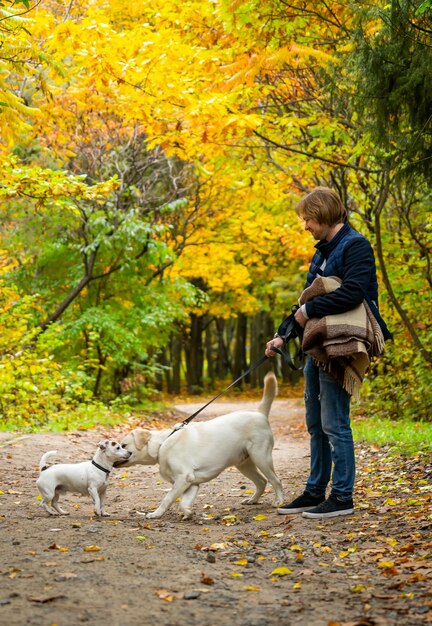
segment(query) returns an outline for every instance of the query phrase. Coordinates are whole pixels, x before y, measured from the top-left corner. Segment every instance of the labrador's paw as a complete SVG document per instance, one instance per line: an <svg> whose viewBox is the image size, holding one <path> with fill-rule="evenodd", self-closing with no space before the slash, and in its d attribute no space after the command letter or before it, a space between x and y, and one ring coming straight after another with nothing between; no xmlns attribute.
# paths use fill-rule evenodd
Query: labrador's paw
<svg viewBox="0 0 432 626"><path fill-rule="evenodd" d="M241 504L244 505L254 505L258 503L259 499L259 498L252 497L245 500L242 500Z"/></svg>

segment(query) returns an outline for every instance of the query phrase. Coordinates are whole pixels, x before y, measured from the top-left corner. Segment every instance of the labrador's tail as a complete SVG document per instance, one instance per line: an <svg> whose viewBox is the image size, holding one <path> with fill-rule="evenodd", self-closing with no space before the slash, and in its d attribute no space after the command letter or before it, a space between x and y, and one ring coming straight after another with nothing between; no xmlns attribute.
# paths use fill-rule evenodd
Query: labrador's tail
<svg viewBox="0 0 432 626"><path fill-rule="evenodd" d="M258 411L262 413L268 417L273 401L277 394L278 390L277 380L275 374L270 370L266 375L264 379L264 385L263 396L261 401L258 407Z"/></svg>

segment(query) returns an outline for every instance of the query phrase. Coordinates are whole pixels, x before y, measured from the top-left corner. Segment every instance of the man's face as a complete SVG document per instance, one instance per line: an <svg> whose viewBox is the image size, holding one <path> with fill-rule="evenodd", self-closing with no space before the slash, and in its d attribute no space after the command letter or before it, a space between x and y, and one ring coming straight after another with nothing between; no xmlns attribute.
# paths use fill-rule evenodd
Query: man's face
<svg viewBox="0 0 432 626"><path fill-rule="evenodd" d="M310 232L315 240L319 241L326 240L330 232L331 227L325 224L321 224L315 220L311 219L304 219L304 229Z"/></svg>

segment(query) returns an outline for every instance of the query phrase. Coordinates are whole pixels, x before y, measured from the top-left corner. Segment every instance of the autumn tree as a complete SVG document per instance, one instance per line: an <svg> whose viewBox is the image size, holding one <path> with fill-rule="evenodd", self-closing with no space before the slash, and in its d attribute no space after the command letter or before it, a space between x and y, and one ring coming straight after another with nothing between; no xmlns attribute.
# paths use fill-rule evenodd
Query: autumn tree
<svg viewBox="0 0 432 626"><path fill-rule="evenodd" d="M423 385L425 366L429 364L428 325L420 314L430 305L430 221L425 210L431 189L420 166L408 176L411 162L429 156L428 131L406 151L406 137L426 130L428 95L422 91L421 112L411 105L427 76L427 3L394 2L365 7L349 2L311 2L278 0L194 1L175 8L158 1L131 6L120 0L102 6L84 2L66 9L48 1L39 10L31 30L44 57L50 60L43 71L44 91L40 91L35 78L26 84L26 100L40 111L31 133L16 148L27 163L44 163L72 174L83 174L87 183L99 185L112 177L110 194L101 200L74 198L63 232L63 216L33 217L31 200L14 209L16 252L9 237L7 248L19 258L22 290L38 288L43 294L45 314L36 318L43 328L56 326L68 338L66 359L84 360L93 372L93 390L100 390L102 377L117 382L142 366L153 372L155 360L179 374L183 352L189 389L199 389L218 372L221 376L234 375L261 351L266 338L297 299L313 244L305 237L292 209L300 195L320 183L336 187L350 210L352 222L370 237L379 258L383 282L382 303L391 326L403 327L386 368L400 356L415 362L415 373L397 383L397 396L416 379ZM420 73L403 70L398 91L392 62L374 72L380 54L389 49L406 64L413 53L425 56ZM47 240L32 241L27 220L30 213ZM133 340L142 309L146 311L149 332ZM373 96L385 76L389 102L380 104ZM404 267L410 264L411 286L403 287ZM395 395L393 406L384 408L395 416L399 402ZM153 307L149 299L154 289L160 298ZM396 91L402 108L394 115ZM31 262L39 267L35 278L31 271Z"/></svg>

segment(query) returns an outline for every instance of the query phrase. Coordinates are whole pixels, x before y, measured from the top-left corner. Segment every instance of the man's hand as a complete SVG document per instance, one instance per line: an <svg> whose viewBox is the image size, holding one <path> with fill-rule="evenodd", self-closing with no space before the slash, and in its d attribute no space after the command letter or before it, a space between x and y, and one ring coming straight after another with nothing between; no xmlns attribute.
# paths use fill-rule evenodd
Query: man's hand
<svg viewBox="0 0 432 626"><path fill-rule="evenodd" d="M274 347L275 347L280 349L283 345L284 343L283 339L279 337L275 337L266 344L265 355L269 357L273 356L277 353L270 349Z"/></svg>
<svg viewBox="0 0 432 626"><path fill-rule="evenodd" d="M309 320L303 314L300 308L295 312L294 318L295 317L296 322L303 328L305 327L306 323Z"/></svg>

